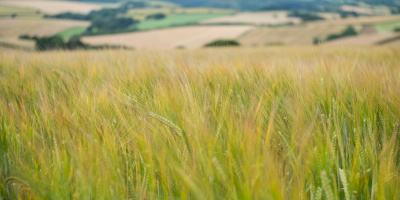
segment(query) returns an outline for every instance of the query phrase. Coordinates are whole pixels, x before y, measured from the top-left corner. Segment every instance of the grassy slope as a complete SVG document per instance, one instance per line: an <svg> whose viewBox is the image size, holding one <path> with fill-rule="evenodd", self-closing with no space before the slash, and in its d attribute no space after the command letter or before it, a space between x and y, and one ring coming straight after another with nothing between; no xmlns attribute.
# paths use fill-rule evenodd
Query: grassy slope
<svg viewBox="0 0 400 200"><path fill-rule="evenodd" d="M84 26L75 26L77 27L73 27L65 30L58 33L57 35L63 38L64 39L69 39L75 36L80 35L88 28Z"/></svg>
<svg viewBox="0 0 400 200"><path fill-rule="evenodd" d="M230 15L229 13L192 13L190 14L175 14L169 15L165 18L160 20L147 20L143 21L136 25L136 27L140 30L150 30L170 27L177 26L187 25L196 23L199 21L212 18Z"/></svg>
<svg viewBox="0 0 400 200"><path fill-rule="evenodd" d="M168 15L175 14L197 14L218 13L222 13L231 14L236 12L235 10L223 9L200 8L199 8L154 8L150 9L133 9L129 11L128 12L125 16L128 17L132 17L136 19L141 20L145 19L146 17L147 16L152 14L161 13Z"/></svg>
<svg viewBox="0 0 400 200"><path fill-rule="evenodd" d="M384 47L352 48L309 48L236 49L157 52L136 51L66 52L32 53L0 51L0 166L1 174L0 197L12 191L27 198L36 196L42 199L141 199L176 198L189 199L318 199L322 196L326 199L397 199L400 195L400 144L399 126L400 112L400 49Z"/></svg>
<svg viewBox="0 0 400 200"><path fill-rule="evenodd" d="M392 21L381 23L375 24L374 26L379 33L389 33L393 32L395 28L400 28L400 20L396 20L398 21Z"/></svg>

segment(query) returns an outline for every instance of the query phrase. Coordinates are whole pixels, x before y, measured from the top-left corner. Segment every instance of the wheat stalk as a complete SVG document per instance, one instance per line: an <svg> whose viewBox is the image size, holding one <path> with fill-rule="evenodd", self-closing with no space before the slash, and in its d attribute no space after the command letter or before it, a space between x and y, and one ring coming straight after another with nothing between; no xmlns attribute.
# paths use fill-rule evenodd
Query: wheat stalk
<svg viewBox="0 0 400 200"><path fill-rule="evenodd" d="M325 193L326 197L327 200L334 200L334 194L331 187L329 181L329 177L328 179L326 171L322 171L321 174L321 178L323 189Z"/></svg>
<svg viewBox="0 0 400 200"><path fill-rule="evenodd" d="M349 188L347 180L346 175L343 169L339 169L340 176L341 182L342 180L343 187L345 194L345 198L346 200L350 200L350 196L348 186Z"/></svg>

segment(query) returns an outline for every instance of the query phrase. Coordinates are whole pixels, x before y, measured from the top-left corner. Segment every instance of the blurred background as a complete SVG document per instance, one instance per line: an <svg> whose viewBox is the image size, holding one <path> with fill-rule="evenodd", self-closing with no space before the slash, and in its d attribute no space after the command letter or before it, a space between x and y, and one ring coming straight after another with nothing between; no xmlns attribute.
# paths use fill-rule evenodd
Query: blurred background
<svg viewBox="0 0 400 200"><path fill-rule="evenodd" d="M345 0L339 1L325 0L194 0L64 0L5 0L0 2L0 47L32 50L58 50L113 48L140 49L184 49L223 46L288 46L311 45L400 45L400 0Z"/></svg>

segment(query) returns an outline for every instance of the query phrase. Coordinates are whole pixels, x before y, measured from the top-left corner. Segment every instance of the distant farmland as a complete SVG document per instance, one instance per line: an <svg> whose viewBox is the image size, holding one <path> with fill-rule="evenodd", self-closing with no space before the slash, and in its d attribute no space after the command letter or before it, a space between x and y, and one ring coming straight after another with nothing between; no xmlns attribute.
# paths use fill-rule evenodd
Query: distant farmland
<svg viewBox="0 0 400 200"><path fill-rule="evenodd" d="M42 12L50 14L56 14L64 12L69 12L82 13L84 14L89 12L92 10L97 10L102 8L102 6L97 4L85 3L79 2L57 1L2 1L1 0L0 5L4 4L5 5L11 5L24 7L33 8L41 11Z"/></svg>
<svg viewBox="0 0 400 200"><path fill-rule="evenodd" d="M217 39L234 39L253 28L252 26L191 26L189 27L182 27L151 31L132 33L98 36L82 37L83 41L89 44L96 45L104 44L115 45L123 45L129 47L140 49L168 49L180 47L193 48L201 47L207 43Z"/></svg>
<svg viewBox="0 0 400 200"><path fill-rule="evenodd" d="M140 20L144 20L148 15L161 13L166 15L183 14L232 14L236 12L237 11L226 9L221 9L201 8L153 8L151 9L133 9L129 11L128 12L125 16L133 17L134 18Z"/></svg>
<svg viewBox="0 0 400 200"><path fill-rule="evenodd" d="M378 44L385 41L391 40L395 41L396 40L400 40L399 35L400 37L400 34L391 33L387 34L367 34L349 37L347 37L331 41L326 44L337 45L369 45Z"/></svg>
<svg viewBox="0 0 400 200"><path fill-rule="evenodd" d="M1 1L0 3L0 19L3 18L9 18L13 16L19 18L40 18L44 15L39 10L31 8L15 6L11 5L3 4Z"/></svg>
<svg viewBox="0 0 400 200"><path fill-rule="evenodd" d="M21 46L32 47L34 42L30 41L23 41L18 39L19 35L42 36L52 36L57 34L62 31L69 29L73 27L85 27L89 25L89 22L68 20L32 19L0 19L0 42Z"/></svg>
<svg viewBox="0 0 400 200"><path fill-rule="evenodd" d="M336 20L322 21L306 23L293 26L273 27L260 27L240 37L239 40L242 44L252 46L261 46L276 43L287 45L308 45L312 44L314 38L317 37L321 39L325 39L328 35L342 32L345 28L351 25L355 27L357 31L361 31L365 25L372 25L378 23L388 22L389 21L400 20L400 16L388 16L384 17L371 17L355 18Z"/></svg>
<svg viewBox="0 0 400 200"><path fill-rule="evenodd" d="M297 24L301 22L301 19L287 16L287 12L261 12L257 13L241 13L236 15L223 17L204 20L200 23L207 24L246 24L267 25L287 24L290 23Z"/></svg>
<svg viewBox="0 0 400 200"><path fill-rule="evenodd" d="M141 22L136 26L138 30L152 30L156 29L172 27L176 26L191 25L195 24L202 20L216 18L226 16L231 14L229 13L191 13L187 14L184 13L180 14L174 14L170 15L163 19L157 20L145 20Z"/></svg>
<svg viewBox="0 0 400 200"><path fill-rule="evenodd" d="M54 35L61 31L72 27L79 26L88 26L89 22L82 21L66 20L56 20L48 19L44 20L40 19L41 20L29 19L0 19L0 35L9 37L10 36L18 36L22 34L26 34L40 36L49 36Z"/></svg>

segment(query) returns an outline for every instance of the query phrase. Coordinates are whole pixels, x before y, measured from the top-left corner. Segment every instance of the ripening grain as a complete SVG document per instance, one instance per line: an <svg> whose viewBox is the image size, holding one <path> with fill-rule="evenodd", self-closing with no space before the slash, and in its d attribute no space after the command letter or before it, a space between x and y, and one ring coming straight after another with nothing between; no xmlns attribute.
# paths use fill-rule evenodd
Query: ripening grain
<svg viewBox="0 0 400 200"><path fill-rule="evenodd" d="M0 52L0 197L7 198L12 196L30 199L400 199L400 132L400 49L387 47L343 48L326 48L212 49L176 51L116 51L35 53L7 51Z"/></svg>

